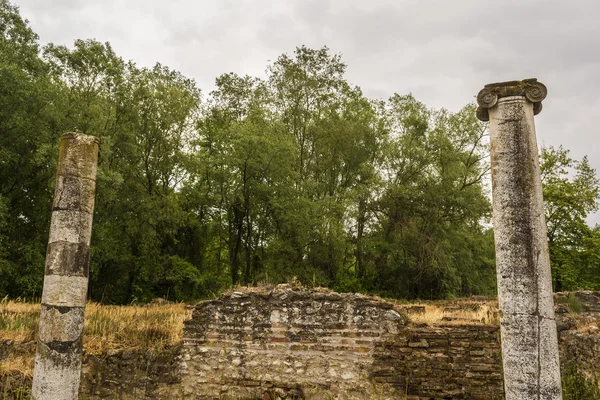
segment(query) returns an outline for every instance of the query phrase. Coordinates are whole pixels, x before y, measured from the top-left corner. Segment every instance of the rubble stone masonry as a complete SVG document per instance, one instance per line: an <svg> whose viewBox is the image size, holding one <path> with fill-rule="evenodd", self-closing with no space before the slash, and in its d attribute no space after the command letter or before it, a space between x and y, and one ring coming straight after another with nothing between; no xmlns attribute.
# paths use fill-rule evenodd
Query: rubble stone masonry
<svg viewBox="0 0 600 400"><path fill-rule="evenodd" d="M430 327L409 325L406 318L388 302L361 295L285 288L268 292L235 292L217 300L200 303L185 327L185 338L182 353L182 381L185 395L191 398L275 398L279 397L317 399L334 398L345 399L394 398L425 399L464 398L501 399L503 395L498 327L479 324Z"/></svg>
<svg viewBox="0 0 600 400"><path fill-rule="evenodd" d="M397 308L392 303L362 295L281 286L271 290L234 292L196 305L191 319L186 322L184 344L159 352L132 349L114 350L102 356L84 356L79 399L264 399L293 398L316 399L381 399L438 400L447 399L492 400L504 398L499 326L454 321L446 325L425 326L409 322L402 311L418 312L417 306ZM600 336L597 325L600 314L600 292L578 292L574 294L556 294L561 366L576 365L578 370L587 377L597 376L600 363ZM0 362L11 354L26 355L35 351L35 343L19 344L0 341ZM5 392L4 387L25 378L7 375L0 378L0 394ZM582 307L581 314L571 313L566 305L570 298ZM576 319L594 321L587 332Z"/></svg>

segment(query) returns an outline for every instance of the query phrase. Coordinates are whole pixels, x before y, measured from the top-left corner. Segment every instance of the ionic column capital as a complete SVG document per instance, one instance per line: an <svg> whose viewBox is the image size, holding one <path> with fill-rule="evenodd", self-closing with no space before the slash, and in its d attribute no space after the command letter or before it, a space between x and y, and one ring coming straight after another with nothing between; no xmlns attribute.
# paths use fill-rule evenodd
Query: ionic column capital
<svg viewBox="0 0 600 400"><path fill-rule="evenodd" d="M478 118L483 121L489 121L489 115L488 110L496 105L500 98L514 96L524 96L529 102L533 103L534 115L540 114L542 107L542 100L546 99L547 91L546 86L534 78L519 81L511 81L487 84L477 95L477 100L478 106L476 114Z"/></svg>

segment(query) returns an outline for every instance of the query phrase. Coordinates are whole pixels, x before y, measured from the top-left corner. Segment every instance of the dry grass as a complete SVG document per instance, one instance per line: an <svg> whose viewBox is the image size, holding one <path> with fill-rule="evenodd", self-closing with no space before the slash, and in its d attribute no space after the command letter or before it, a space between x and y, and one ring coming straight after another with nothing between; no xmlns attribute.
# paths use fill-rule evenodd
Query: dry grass
<svg viewBox="0 0 600 400"><path fill-rule="evenodd" d="M596 315L584 316L572 313L569 315L574 326L570 329L578 333L592 335L600 335L600 316Z"/></svg>
<svg viewBox="0 0 600 400"><path fill-rule="evenodd" d="M183 338L183 320L190 318L191 310L186 310L184 304L178 303L163 305L125 306L106 306L95 303L88 303L86 310L86 316L84 332L84 349L87 354L98 354L105 353L109 350L134 348L156 350L161 350L169 346L175 345L181 342ZM16 344L33 341L36 337L40 305L21 301L9 301L3 298L0 302L0 342L9 340ZM8 359L0 362L0 373L8 371L18 371L24 375L31 376L33 369L33 353L24 354L17 352L9 355Z"/></svg>
<svg viewBox="0 0 600 400"><path fill-rule="evenodd" d="M158 350L180 343L183 338L183 321L190 318L192 310L187 310L183 304L153 304L142 306L107 306L94 303L87 303L84 337L84 347L87 354L101 354L111 350L132 348ZM406 304L396 304L397 308L408 311L411 321L418 324L437 325L486 324L497 325L499 316L497 302L492 300L459 299L455 301L433 302ZM17 344L35 340L39 316L39 305L22 301L9 301L4 299L0 301L0 342L10 340ZM8 359L0 362L0 374L4 371L16 370L27 375L31 374L33 363L31 352L20 351L10 355ZM591 326L599 326L598 320L591 321L580 317L576 327L582 332L589 331ZM419 307L424 309L424 313L414 313L409 311ZM235 288L241 291L265 290L255 289Z"/></svg>
<svg viewBox="0 0 600 400"><path fill-rule="evenodd" d="M180 343L183 338L183 321L191 317L191 310L186 310L183 303L178 303L163 305L129 306L106 306L95 303L89 303L86 312L84 339L84 348L88 354L100 354L112 349L139 348L158 350Z"/></svg>
<svg viewBox="0 0 600 400"><path fill-rule="evenodd" d="M39 305L18 300L14 301L8 301L7 298L0 300L0 342L10 340L16 343L28 342L34 340L36 335L39 316ZM8 355L8 358L0 362L0 375L6 372L17 371L27 377L31 377L33 372L33 354L23 354L20 352L13 352Z"/></svg>
<svg viewBox="0 0 600 400"><path fill-rule="evenodd" d="M425 310L423 313L410 314L410 320L415 323L419 324L434 325L447 324L454 325L479 323L490 325L497 325L499 322L499 314L497 302L491 301L473 302L474 303L465 302L456 302L455 305L450 306L437 303L429 303L421 304Z"/></svg>
<svg viewBox="0 0 600 400"><path fill-rule="evenodd" d="M39 317L39 304L24 302L19 300L9 301L5 298L0 301L0 341L9 340L16 342L21 342L34 340L37 332L37 328Z"/></svg>
<svg viewBox="0 0 600 400"><path fill-rule="evenodd" d="M180 342L183 337L183 321L190 316L191 311L187 311L183 303L176 303L165 305L128 306L107 306L89 302L86 309L86 315L84 337L84 348L88 354L98 354L112 349L135 348L155 349L160 350ZM40 304L35 304L17 301L9 301L5 299L0 302L0 340L11 340L15 342L23 342L35 339L39 317Z"/></svg>
<svg viewBox="0 0 600 400"><path fill-rule="evenodd" d="M23 376L31 378L33 375L34 359L34 355L15 355L11 354L6 360L0 362L0 376L4 373L12 372L17 371L23 375Z"/></svg>

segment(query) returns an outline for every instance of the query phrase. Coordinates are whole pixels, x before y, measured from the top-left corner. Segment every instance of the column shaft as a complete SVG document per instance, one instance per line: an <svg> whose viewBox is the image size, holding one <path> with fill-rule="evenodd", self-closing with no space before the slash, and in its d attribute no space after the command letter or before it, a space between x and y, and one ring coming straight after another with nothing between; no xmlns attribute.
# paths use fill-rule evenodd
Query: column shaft
<svg viewBox="0 0 600 400"><path fill-rule="evenodd" d="M492 174L493 218L496 257L499 303L501 312L501 332L506 400L554 400L562 398L556 326L554 315L552 285L537 144L534 122L534 105L524 96L501 97L489 111Z"/></svg>
<svg viewBox="0 0 600 400"><path fill-rule="evenodd" d="M88 281L89 253L95 192L95 184L98 156L98 142L95 137L69 132L61 137L57 177L46 260L39 328L32 389L32 400L66 400L77 399L81 375L82 340Z"/></svg>

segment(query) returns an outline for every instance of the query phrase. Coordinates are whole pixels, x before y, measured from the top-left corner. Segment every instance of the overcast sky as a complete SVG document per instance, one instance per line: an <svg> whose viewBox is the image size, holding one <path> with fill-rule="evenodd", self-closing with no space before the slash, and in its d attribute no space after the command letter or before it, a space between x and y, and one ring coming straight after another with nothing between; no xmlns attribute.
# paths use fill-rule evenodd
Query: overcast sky
<svg viewBox="0 0 600 400"><path fill-rule="evenodd" d="M145 66L160 62L194 79L205 93L211 91L216 76L229 72L263 77L266 65L283 53L292 53L297 45L317 48L327 44L333 53L341 53L347 65L347 80L363 89L370 98L386 98L395 92L401 94L410 93L430 107L444 107L455 111L470 102L485 83L534 77L545 83L549 91L542 113L535 118L539 144L567 147L576 159L588 154L593 167L600 171L600 148L596 144L597 130L593 119L600 111L600 0L508 0L496 1L474 0L209 0L13 0L38 34L42 43L72 45L75 39L94 38L102 42L109 41L119 56ZM600 223L600 216L596 215L589 222Z"/></svg>

